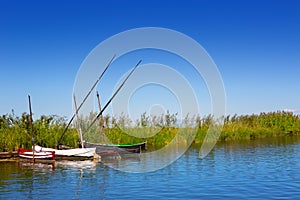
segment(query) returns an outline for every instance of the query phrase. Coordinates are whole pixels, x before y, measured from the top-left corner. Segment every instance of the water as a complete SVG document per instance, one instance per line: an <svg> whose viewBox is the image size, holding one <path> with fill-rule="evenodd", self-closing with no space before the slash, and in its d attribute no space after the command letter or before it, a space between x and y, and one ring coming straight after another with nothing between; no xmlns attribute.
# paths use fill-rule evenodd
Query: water
<svg viewBox="0 0 300 200"><path fill-rule="evenodd" d="M179 159L167 167L157 171L146 173L129 173L118 171L100 163L86 162L70 162L56 163L54 171L51 165L35 165L35 166L12 162L0 162L0 199L129 199L235 199L300 199L300 137L287 137L281 138L229 143L219 143L209 155L203 159L198 158L198 149L192 148ZM127 164L137 165L137 160L126 160ZM111 164L116 164L116 161Z"/></svg>

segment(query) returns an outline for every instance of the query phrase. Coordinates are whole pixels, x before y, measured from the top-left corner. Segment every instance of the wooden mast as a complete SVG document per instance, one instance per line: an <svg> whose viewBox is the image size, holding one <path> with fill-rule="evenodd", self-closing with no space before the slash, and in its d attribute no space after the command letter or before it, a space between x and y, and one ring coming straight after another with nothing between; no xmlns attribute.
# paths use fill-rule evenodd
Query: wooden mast
<svg viewBox="0 0 300 200"><path fill-rule="evenodd" d="M104 131L105 131L104 126L105 128L103 116L101 113L100 120L100 133L103 137L104 142L107 143L107 139L105 134ZM96 93L97 97L99 110L100 113L102 109L102 107L101 109L100 96L97 90L97 95Z"/></svg>
<svg viewBox="0 0 300 200"><path fill-rule="evenodd" d="M116 56L117 55L114 55L108 64L105 69L94 84L90 90L86 95L85 97L79 106L77 110L81 110L80 109L84 103L87 99L90 94L96 86L106 71L109 67ZM61 141L64 135L68 129L71 124L71 123L75 117L76 113L75 115L74 113L66 127L65 128L58 142L57 147L60 145L58 144L62 142Z"/></svg>
<svg viewBox="0 0 300 200"><path fill-rule="evenodd" d="M99 111L100 113L102 109L101 108L100 100L100 96L97 90L96 97L97 95L98 105ZM103 127L104 129L104 123L103 116L101 113L100 120L101 132Z"/></svg>
<svg viewBox="0 0 300 200"><path fill-rule="evenodd" d="M125 83L131 75L140 64L142 61L141 59L130 72L128 75L116 91L113 95L105 105L103 108L94 119L87 129L88 130L89 130L99 117L103 115L102 114L104 111L108 106L120 90L124 85Z"/></svg>

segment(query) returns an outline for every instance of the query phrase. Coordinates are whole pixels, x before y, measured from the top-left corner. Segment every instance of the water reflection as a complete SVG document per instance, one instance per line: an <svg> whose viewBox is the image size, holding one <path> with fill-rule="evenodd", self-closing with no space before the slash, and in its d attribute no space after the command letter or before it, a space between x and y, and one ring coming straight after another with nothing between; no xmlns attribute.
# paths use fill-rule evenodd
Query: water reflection
<svg viewBox="0 0 300 200"><path fill-rule="evenodd" d="M55 170L55 164L54 162L50 163L44 163L34 162L36 163L30 162L25 162L19 161L21 162L18 162L20 168L32 168L34 170Z"/></svg>
<svg viewBox="0 0 300 200"><path fill-rule="evenodd" d="M133 154L132 153L130 157L122 157L121 159L103 160L103 163L117 170L124 171L122 172L137 173L142 173L155 171L170 165L186 152L186 149L188 149L188 144L186 143L182 144L176 143L177 144L173 143L164 148L151 152L146 152L139 154Z"/></svg>

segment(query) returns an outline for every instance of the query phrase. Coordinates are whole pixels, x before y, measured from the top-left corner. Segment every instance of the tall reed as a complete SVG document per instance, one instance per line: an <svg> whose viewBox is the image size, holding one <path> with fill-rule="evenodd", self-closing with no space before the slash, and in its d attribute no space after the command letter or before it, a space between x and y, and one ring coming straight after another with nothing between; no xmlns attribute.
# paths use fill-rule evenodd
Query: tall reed
<svg viewBox="0 0 300 200"><path fill-rule="evenodd" d="M15 117L14 115L10 114L3 115L2 118L0 115L0 151L12 151L16 150L20 147L29 148L30 150L32 143L32 137L31 130L29 124L29 114L23 113L21 117ZM35 143L43 146L55 148L57 144L60 137L64 129L66 123L64 118L53 115L51 116L41 116L39 120L34 121L33 125L34 133L33 138ZM67 145L72 146L77 146L78 138L77 130L74 128L70 128L67 132L64 137L62 142Z"/></svg>
<svg viewBox="0 0 300 200"><path fill-rule="evenodd" d="M97 113L92 113L88 116L84 117L81 116L79 122L83 132L84 140L91 142L104 143L135 143L147 141L149 147L155 149L161 148L169 143L175 138L177 143L186 143L193 139L194 143L201 144L207 133L209 127L215 123L214 117L210 115L204 117L196 116L186 116L180 123L177 118L177 114L172 114L168 112L164 115L158 116L149 116L144 112L139 119L134 121L124 114L117 117L113 117L108 115L104 116L102 122L99 120L89 129L87 129ZM279 111L273 112L239 116L235 115L224 116L224 125L219 140L229 140L252 139L277 136L300 135L300 117L290 112ZM11 151L16 150L20 147L31 148L31 132L29 124L29 114L23 113L20 117L16 116L13 113L0 116L0 151ZM42 116L33 122L34 128L34 142L42 146L55 148L66 125L67 119L54 115ZM69 128L62 141L63 144L73 147L77 147L79 142L79 138L77 130L74 125ZM174 137L178 134L180 137Z"/></svg>

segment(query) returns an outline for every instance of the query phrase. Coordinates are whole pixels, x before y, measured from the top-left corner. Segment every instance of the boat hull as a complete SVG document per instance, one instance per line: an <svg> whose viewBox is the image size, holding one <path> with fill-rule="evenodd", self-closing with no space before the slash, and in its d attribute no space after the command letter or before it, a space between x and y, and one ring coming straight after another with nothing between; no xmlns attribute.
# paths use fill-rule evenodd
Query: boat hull
<svg viewBox="0 0 300 200"><path fill-rule="evenodd" d="M36 145L35 147L36 151L41 151L39 152L48 151L54 151L55 153L55 160L90 160L94 159L94 156L96 148L76 148L70 149L60 150L49 148L47 148Z"/></svg>
<svg viewBox="0 0 300 200"><path fill-rule="evenodd" d="M101 156L108 156L121 155L140 154L142 151L147 149L147 143L145 142L141 143L129 144L100 144L94 143L84 142L84 147L89 148L96 148L96 154L100 155Z"/></svg>
<svg viewBox="0 0 300 200"><path fill-rule="evenodd" d="M51 162L55 161L55 153L56 152L52 151L34 152L33 150L28 150L21 148L18 151L18 155L21 160L23 160L33 162Z"/></svg>

